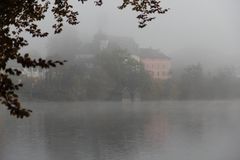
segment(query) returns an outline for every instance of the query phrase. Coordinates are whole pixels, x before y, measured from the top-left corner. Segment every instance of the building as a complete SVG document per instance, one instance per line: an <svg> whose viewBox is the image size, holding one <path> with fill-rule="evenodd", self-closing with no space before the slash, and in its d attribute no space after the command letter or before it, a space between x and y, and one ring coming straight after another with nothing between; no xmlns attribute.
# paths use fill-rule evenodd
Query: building
<svg viewBox="0 0 240 160"><path fill-rule="evenodd" d="M139 57L140 62L142 62L146 71L148 71L153 79L166 80L170 78L171 76L170 72L171 70L171 60L169 57L162 53L157 50L149 48L144 48L146 49L140 49L140 50L137 56ZM136 56L135 54L134 56Z"/></svg>
<svg viewBox="0 0 240 160"><path fill-rule="evenodd" d="M23 68L22 71L22 75L23 75L29 78L36 79L45 79L45 75L47 71L46 69L32 68Z"/></svg>

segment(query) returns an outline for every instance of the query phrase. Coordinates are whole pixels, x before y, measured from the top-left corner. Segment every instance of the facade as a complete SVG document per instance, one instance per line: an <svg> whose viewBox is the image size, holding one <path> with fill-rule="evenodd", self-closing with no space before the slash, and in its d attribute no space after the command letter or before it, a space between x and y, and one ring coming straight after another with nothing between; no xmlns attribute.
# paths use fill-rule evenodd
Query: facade
<svg viewBox="0 0 240 160"><path fill-rule="evenodd" d="M161 53L157 50L151 49L140 49L140 52L138 56L139 56L140 62L142 62L144 66L144 69L149 72L149 73L153 79L164 80L166 80L170 78L171 76L170 72L171 70L171 59L167 56L165 54Z"/></svg>

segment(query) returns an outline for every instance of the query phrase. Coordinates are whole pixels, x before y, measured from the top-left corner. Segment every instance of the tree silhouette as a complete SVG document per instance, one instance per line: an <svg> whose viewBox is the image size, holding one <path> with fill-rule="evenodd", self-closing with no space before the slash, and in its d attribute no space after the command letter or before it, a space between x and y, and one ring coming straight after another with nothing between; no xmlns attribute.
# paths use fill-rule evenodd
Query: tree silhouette
<svg viewBox="0 0 240 160"><path fill-rule="evenodd" d="M77 19L78 12L74 10L69 0L52 0L54 1L46 0L1 0L0 3L0 101L10 110L10 114L14 115L18 118L29 117L31 110L25 109L20 103L16 92L23 85L20 83L14 82L13 77L20 76L22 73L20 69L10 67L8 62L12 61L20 66L24 68L33 68L37 67L44 68L54 67L59 64L62 65L64 61L55 61L43 59L34 59L27 53L21 53L22 48L28 45L28 42L22 34L24 32L28 32L33 37L46 37L49 33L44 31L38 26L38 22L45 20L47 12L51 12L53 14L55 21L52 26L55 34L61 32L63 27L63 22L66 22L71 25L75 25L79 23ZM138 13L137 19L139 20L139 27L141 28L145 27L148 22L154 19L153 14L163 14L169 9L163 9L160 4L160 1L156 0L123 0L121 5L117 8L123 9L129 6L134 11ZM103 2L100 0L95 1L95 6L101 6ZM77 0L84 4L87 0Z"/></svg>

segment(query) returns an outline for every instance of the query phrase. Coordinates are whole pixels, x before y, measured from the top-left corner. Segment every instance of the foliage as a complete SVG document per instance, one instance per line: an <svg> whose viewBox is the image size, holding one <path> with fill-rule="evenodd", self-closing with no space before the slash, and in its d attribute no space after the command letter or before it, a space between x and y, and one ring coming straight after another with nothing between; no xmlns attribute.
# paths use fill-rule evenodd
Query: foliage
<svg viewBox="0 0 240 160"><path fill-rule="evenodd" d="M179 88L181 92L181 99L186 99L187 97L192 98L197 98L201 97L202 93L201 94L203 87L203 83L202 85L203 79L203 74L202 67L199 63L198 65L191 65L185 68L185 69L181 77L181 79L179 82Z"/></svg>
<svg viewBox="0 0 240 160"><path fill-rule="evenodd" d="M128 54L119 55L116 53L102 53L90 61L93 66L89 67L87 63L82 61L77 61L77 64L67 65L62 68L48 71L45 79L36 81L25 79L24 81L28 82L24 87L21 93L26 97L50 100L121 100L125 98L132 99L136 98L136 96L142 100L156 100L171 99L190 100L229 99L240 98L240 78L234 74L232 70L224 69L210 73L206 73L201 69L201 65L195 65L187 66L184 72L177 76L173 75L171 79L167 80L153 80L143 68L140 63L130 62L131 61L135 61L126 55ZM130 59L129 64L123 65L121 62L125 57ZM140 68L140 71L134 69L130 70L132 68ZM112 63L113 60L116 63Z"/></svg>
<svg viewBox="0 0 240 160"><path fill-rule="evenodd" d="M102 68L115 84L114 85L111 92L112 92L111 95L118 97L121 99L123 98L123 92L127 92L129 95L128 99L129 98L133 99L135 95L142 86L144 86L143 84L145 76L147 76L141 63L132 58L129 54L125 53L120 50L121 51L118 51L107 53L106 52L101 54L97 56L97 62L100 68ZM113 96L111 99L115 99Z"/></svg>
<svg viewBox="0 0 240 160"><path fill-rule="evenodd" d="M124 98L129 98L133 99L138 95L142 95L146 90L146 86L150 85L148 79L150 79L148 74L145 71L141 63L132 58L129 54L121 50L109 50L107 49L89 59L77 59L71 64L67 64L62 68L58 68L54 70L49 70L46 75L46 78L38 81L32 85L25 86L21 92L26 96L36 98L36 97L45 99L52 98L49 100L122 100L127 92L129 96Z"/></svg>
<svg viewBox="0 0 240 160"><path fill-rule="evenodd" d="M174 97L176 98L181 99L228 99L239 98L240 89L239 84L240 86L240 79L235 72L233 68L226 68L214 71L213 73L204 73L204 72L201 65L197 64L198 65L191 65L186 67L183 73L180 73L180 76L176 78L175 76L173 85L176 93L178 94Z"/></svg>
<svg viewBox="0 0 240 160"><path fill-rule="evenodd" d="M21 118L29 116L31 111L22 107L20 103L16 91L23 85L13 81L12 76L18 76L22 74L21 70L16 68L9 67L9 62L12 61L20 66L24 68L33 68L37 67L44 68L54 67L58 64L62 65L64 62L41 59L34 59L27 53L22 53L20 52L22 48L28 45L28 42L22 34L22 33L27 32L34 37L45 37L49 34L41 30L37 23L44 20L48 11L50 11L53 15L56 23L52 25L55 33L61 33L64 21L71 25L75 25L79 23L77 19L78 12L74 10L69 0L54 0L53 2L49 0L1 0L0 3L0 101L7 107L11 114ZM155 14L164 14L168 9L163 9L160 5L160 1L154 0L123 0L123 2L119 9L123 9L130 5L133 11L135 11L140 14L136 17L139 19L139 28L145 27L147 22L155 18L148 15ZM102 0L95 1L96 6L102 6ZM83 3L88 0L77 0Z"/></svg>

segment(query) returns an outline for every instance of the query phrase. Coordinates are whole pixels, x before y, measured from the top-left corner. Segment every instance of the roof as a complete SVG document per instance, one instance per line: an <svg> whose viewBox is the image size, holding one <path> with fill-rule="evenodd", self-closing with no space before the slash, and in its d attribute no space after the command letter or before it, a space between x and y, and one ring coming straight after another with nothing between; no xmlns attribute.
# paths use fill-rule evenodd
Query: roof
<svg viewBox="0 0 240 160"><path fill-rule="evenodd" d="M163 53L158 50L149 48L144 48L140 49L139 53L139 57L142 58L155 58L153 59L157 58L162 59L166 59L170 60L171 58L167 56Z"/></svg>

